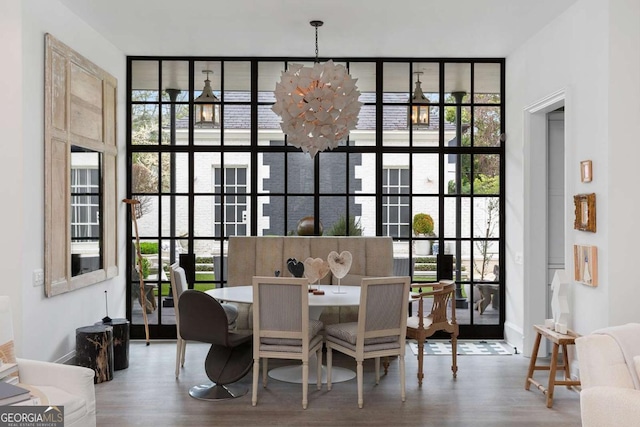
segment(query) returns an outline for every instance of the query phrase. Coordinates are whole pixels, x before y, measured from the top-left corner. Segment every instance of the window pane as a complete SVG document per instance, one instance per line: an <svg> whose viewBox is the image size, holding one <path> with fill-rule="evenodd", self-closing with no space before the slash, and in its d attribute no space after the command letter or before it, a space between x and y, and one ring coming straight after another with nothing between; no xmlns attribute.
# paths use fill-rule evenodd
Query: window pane
<svg viewBox="0 0 640 427"><path fill-rule="evenodd" d="M287 191L291 193L313 194L314 190L314 164L309 155L301 152L294 152L292 153L287 153Z"/></svg>
<svg viewBox="0 0 640 427"><path fill-rule="evenodd" d="M478 63L474 65L474 102L479 103L499 103L501 100L500 92L501 72L501 66L497 63Z"/></svg>
<svg viewBox="0 0 640 427"><path fill-rule="evenodd" d="M346 167L347 153L343 152L324 152L319 155L320 179L320 193L344 193L346 190L346 174L347 172ZM353 176L353 168L350 164L349 174Z"/></svg>
<svg viewBox="0 0 640 427"><path fill-rule="evenodd" d="M500 113L500 107L474 107L474 146L492 147L496 147L500 145L501 126Z"/></svg>

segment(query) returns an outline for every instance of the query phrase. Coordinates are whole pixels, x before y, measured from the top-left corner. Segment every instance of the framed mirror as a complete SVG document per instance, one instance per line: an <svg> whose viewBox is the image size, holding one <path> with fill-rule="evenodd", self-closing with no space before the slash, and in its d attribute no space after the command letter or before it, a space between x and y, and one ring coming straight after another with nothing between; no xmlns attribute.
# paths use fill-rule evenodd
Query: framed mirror
<svg viewBox="0 0 640 427"><path fill-rule="evenodd" d="M52 36L48 33L45 37L45 267L45 293L49 297L103 281L118 275L116 238L117 224L116 149L116 102L117 80L100 68Z"/></svg>
<svg viewBox="0 0 640 427"><path fill-rule="evenodd" d="M578 230L593 232L596 232L596 200L595 193L591 193L589 194L579 194L574 196L574 205L575 213L574 228Z"/></svg>

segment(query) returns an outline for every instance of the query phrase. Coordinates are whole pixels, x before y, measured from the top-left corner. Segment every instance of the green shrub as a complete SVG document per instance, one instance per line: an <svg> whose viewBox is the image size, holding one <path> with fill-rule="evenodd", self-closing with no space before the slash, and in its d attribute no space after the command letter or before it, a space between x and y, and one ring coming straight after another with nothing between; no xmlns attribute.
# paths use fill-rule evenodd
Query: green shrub
<svg viewBox="0 0 640 427"><path fill-rule="evenodd" d="M362 236L363 232L363 229L361 225L360 219L356 220L354 216L350 215L349 217L348 230L347 234L347 224L344 214L335 222L331 228L327 233L327 235L332 236Z"/></svg>
<svg viewBox="0 0 640 427"><path fill-rule="evenodd" d="M157 254L158 252L158 243L156 242L141 242L140 245L140 250L141 254Z"/></svg>
<svg viewBox="0 0 640 427"><path fill-rule="evenodd" d="M145 279L149 277L151 264L149 260L148 259L143 257L141 260L142 272L143 278Z"/></svg>
<svg viewBox="0 0 640 427"><path fill-rule="evenodd" d="M429 237L433 237L434 222L432 218L429 214L423 213L419 213L413 216L413 230L416 235L423 235Z"/></svg>

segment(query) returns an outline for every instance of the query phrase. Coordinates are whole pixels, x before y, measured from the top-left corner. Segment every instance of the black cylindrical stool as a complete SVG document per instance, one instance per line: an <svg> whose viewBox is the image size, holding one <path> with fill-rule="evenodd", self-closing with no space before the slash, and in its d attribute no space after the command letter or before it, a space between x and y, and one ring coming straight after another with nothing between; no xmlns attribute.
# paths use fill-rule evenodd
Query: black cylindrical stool
<svg viewBox="0 0 640 427"><path fill-rule="evenodd" d="M98 322L94 325L105 325L113 327L113 348L114 370L120 370L128 368L129 362L129 342L130 332L129 321L125 318L115 318L108 322Z"/></svg>
<svg viewBox="0 0 640 427"><path fill-rule="evenodd" d="M81 327L76 329L76 365L91 368L95 371L94 383L100 383L106 381L110 381L113 377L113 371L114 367L113 358L113 330L112 326L99 324L90 326Z"/></svg>

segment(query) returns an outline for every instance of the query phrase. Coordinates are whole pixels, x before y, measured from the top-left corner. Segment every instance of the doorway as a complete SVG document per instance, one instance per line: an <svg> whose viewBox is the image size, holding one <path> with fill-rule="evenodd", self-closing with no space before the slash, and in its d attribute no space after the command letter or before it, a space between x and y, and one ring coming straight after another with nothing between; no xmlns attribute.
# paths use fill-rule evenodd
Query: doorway
<svg viewBox="0 0 640 427"><path fill-rule="evenodd" d="M565 201L564 194L566 169L565 165L565 128L564 111L567 107L565 90L559 90L524 109L524 240L523 249L525 262L523 266L524 291L523 342L523 354L530 354L535 340L533 324L543 324L550 312L549 303L550 298L549 285L556 270L564 267L566 247L565 242ZM540 356L544 356L542 349Z"/></svg>

